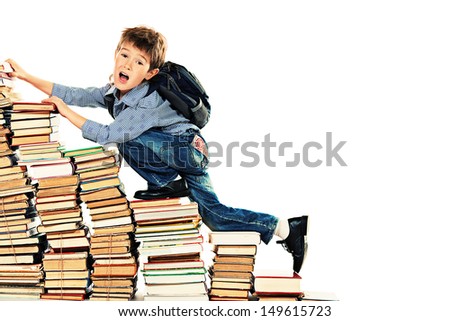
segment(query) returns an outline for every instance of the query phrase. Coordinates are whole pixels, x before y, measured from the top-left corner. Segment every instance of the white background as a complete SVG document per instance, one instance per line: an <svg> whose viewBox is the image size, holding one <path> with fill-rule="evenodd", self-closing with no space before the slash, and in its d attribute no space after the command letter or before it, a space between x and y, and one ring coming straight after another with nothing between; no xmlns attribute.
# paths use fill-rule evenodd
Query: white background
<svg viewBox="0 0 450 321"><path fill-rule="evenodd" d="M449 318L443 302L448 285L448 188L449 184L448 119L450 74L449 7L445 1L225 1L54 1L8 1L1 6L0 61L12 57L31 73L52 81L75 86L104 86L113 68L114 49L124 28L143 24L154 27L166 36L169 44L168 59L188 66L201 80L210 96L213 108L211 121L202 132L208 141L218 142L225 148L232 142L259 142L260 165L251 169L239 166L240 161L251 161L234 149L232 167L223 165L210 170L217 194L224 204L271 213L285 218L309 213L311 220L309 235L310 250L302 271L303 289L334 292L341 300L336 308L341 320L420 317L436 320ZM284 164L310 140L325 144L325 132L333 132L334 146L340 141L347 141L339 153L348 165L310 168L302 164L289 168ZM279 268L291 264L288 255L273 242L268 246L260 246L257 261L259 267ZM263 162L264 152L260 144L268 133L275 143L292 142L294 147L286 156L277 157L275 148L271 155L278 165L272 169ZM68 147L88 146L91 142L83 141L79 132L69 124L60 130ZM128 195L146 184L127 167L121 173ZM46 97L23 83L16 83L25 100L39 100ZM77 108L86 117L105 123L110 122L109 115L95 110ZM323 150L310 156L324 159Z"/></svg>

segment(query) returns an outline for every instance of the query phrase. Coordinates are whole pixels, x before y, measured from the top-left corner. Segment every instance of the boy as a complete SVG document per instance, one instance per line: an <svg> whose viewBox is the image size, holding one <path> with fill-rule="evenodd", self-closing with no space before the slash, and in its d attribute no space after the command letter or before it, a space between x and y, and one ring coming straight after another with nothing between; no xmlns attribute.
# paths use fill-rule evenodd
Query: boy
<svg viewBox="0 0 450 321"><path fill-rule="evenodd" d="M161 34L150 28L141 26L124 30L116 50L114 72L112 76L113 83L100 88L74 88L52 83L29 74L13 60L7 60L15 71L10 75L24 80L50 96L45 102L51 102L56 105L61 115L81 130L83 137L100 144L116 143L122 156L133 169L148 182L147 190L137 191L134 198L147 199L188 196L199 205L199 211L205 224L212 230L232 231L237 230L260 232L263 243L267 244L275 235L281 238L280 244L293 255L293 268L296 272L300 271L307 248L306 240L308 217L304 216L283 220L272 215L228 207L220 203L214 191L206 169L208 162L207 146L198 128L170 107L170 103L162 99L156 91L147 96L148 81L158 73L165 60L166 46L165 38ZM103 125L85 118L69 108L67 104L105 108L105 95L114 98L113 114L115 119L110 125Z"/></svg>

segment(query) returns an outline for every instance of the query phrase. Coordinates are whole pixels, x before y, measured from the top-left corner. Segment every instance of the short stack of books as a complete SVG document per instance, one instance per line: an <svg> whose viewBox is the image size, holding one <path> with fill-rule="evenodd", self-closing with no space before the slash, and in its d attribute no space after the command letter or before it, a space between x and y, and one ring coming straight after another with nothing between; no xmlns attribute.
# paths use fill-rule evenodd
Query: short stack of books
<svg viewBox="0 0 450 321"><path fill-rule="evenodd" d="M273 270L258 270L254 272L254 291L253 295L261 301L296 301L302 298L303 294L301 290L301 278L299 274L293 271Z"/></svg>
<svg viewBox="0 0 450 321"><path fill-rule="evenodd" d="M250 299L250 295L253 285L253 274L257 245L260 244L260 234L252 231L218 231L208 233L208 241L213 247L214 254L213 262L209 270L211 281L211 285L209 295L211 301L246 301Z"/></svg>
<svg viewBox="0 0 450 321"><path fill-rule="evenodd" d="M92 232L90 252L94 260L91 278L93 283L93 290L90 300L131 300L136 292L138 264L138 254L137 250L138 244L135 240L134 233L134 220L128 201L122 191L121 182L118 176L119 168L117 161L117 152L105 150L100 145L76 150L64 151L64 156L72 158L80 181L81 196L90 214Z"/></svg>
<svg viewBox="0 0 450 321"><path fill-rule="evenodd" d="M19 100L19 95L13 91L14 84L12 79L7 75L13 71L9 63L3 61L0 65L0 115L2 112L2 108L11 106L13 102ZM3 114L0 118L3 119Z"/></svg>
<svg viewBox="0 0 450 321"><path fill-rule="evenodd" d="M89 276L91 263L88 251L65 252L52 250L52 251L44 255L43 264L45 275L45 285L46 293L41 295L41 299L62 300L72 300L77 301L84 300L88 294L90 286L90 280Z"/></svg>
<svg viewBox="0 0 450 321"><path fill-rule="evenodd" d="M9 125L12 133L11 140L11 146L16 146L24 144L41 143L45 143L59 140L58 132L59 118L56 114L56 105L49 103L23 102L16 102L18 101L12 103L12 108L4 110L4 117Z"/></svg>
<svg viewBox="0 0 450 321"><path fill-rule="evenodd" d="M208 300L206 281L206 272L201 255L203 251L203 238L199 230L200 221L197 203L183 203L181 198L146 201L142 200L134 200L130 202L132 208L134 212L136 223L136 238L142 243L139 249L141 260L145 258L142 271L145 282L144 300Z"/></svg>

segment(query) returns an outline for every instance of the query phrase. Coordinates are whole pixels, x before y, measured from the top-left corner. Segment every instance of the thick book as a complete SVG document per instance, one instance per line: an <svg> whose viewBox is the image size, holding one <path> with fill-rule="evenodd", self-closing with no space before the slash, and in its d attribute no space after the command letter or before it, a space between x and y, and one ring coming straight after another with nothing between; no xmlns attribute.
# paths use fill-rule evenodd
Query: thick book
<svg viewBox="0 0 450 321"><path fill-rule="evenodd" d="M103 177L103 176L118 175L119 172L121 168L113 164L111 165L106 166L108 167L102 167L94 170L84 171L79 171L78 174L81 180Z"/></svg>
<svg viewBox="0 0 450 321"><path fill-rule="evenodd" d="M57 126L50 126L48 127L39 127L25 128L17 129L13 130L13 134L12 138L21 137L31 136L44 135L48 135L50 134L59 132L59 127ZM61 157L61 154L59 153L58 157ZM42 157L40 158L44 158L46 157Z"/></svg>
<svg viewBox="0 0 450 321"><path fill-rule="evenodd" d="M102 265L94 262L93 266L93 270L92 277L106 277L110 276L125 277L133 277L136 275L138 268L137 264L110 264Z"/></svg>
<svg viewBox="0 0 450 321"><path fill-rule="evenodd" d="M115 151L97 151L99 152L85 154L83 155L78 155L72 156L73 160L77 164L85 162L90 161L107 158L113 156L117 154Z"/></svg>
<svg viewBox="0 0 450 321"><path fill-rule="evenodd" d="M48 103L30 102L13 102L12 109L14 111L47 111L56 112L57 110L56 105L52 103Z"/></svg>
<svg viewBox="0 0 450 321"><path fill-rule="evenodd" d="M250 291L252 288L252 284L249 282L244 282L226 281L222 281L212 280L211 284L211 288L222 289L230 289L243 290Z"/></svg>
<svg viewBox="0 0 450 321"><path fill-rule="evenodd" d="M121 211L125 211L129 210L129 207L127 203L122 203L120 204L114 204L106 206L99 207L93 208L88 205L90 215L94 215L107 213L111 213Z"/></svg>
<svg viewBox="0 0 450 321"><path fill-rule="evenodd" d="M22 144L36 143L40 143L53 141L59 139L59 133L54 133L50 134L42 135L24 136L18 137L13 136L11 139L11 146L18 146Z"/></svg>
<svg viewBox="0 0 450 321"><path fill-rule="evenodd" d="M80 192L80 199L84 202L88 202L92 201L109 199L123 196L124 194L119 187L109 187L111 188L99 189L101 190L96 190L85 192Z"/></svg>
<svg viewBox="0 0 450 321"><path fill-rule="evenodd" d="M257 295L299 295L302 293L301 288L301 278L299 274L295 272L289 271L282 271L260 270L254 272L254 290Z"/></svg>
<svg viewBox="0 0 450 321"><path fill-rule="evenodd" d="M104 200L91 201L86 203L87 206L91 211L92 214L92 210L96 208L101 208L114 205L121 204L128 204L128 201L126 197L119 197L117 198L116 198Z"/></svg>
<svg viewBox="0 0 450 321"><path fill-rule="evenodd" d="M82 237L65 238L57 239L52 239L48 241L53 250L57 252L60 250L67 251L71 251L71 249L76 249L80 250L81 249L86 251L89 250L89 245L90 247L89 240L84 236L80 236Z"/></svg>
<svg viewBox="0 0 450 321"><path fill-rule="evenodd" d="M146 208L161 206L181 205L182 203L182 198L169 198L167 199L144 200L131 200L130 205L133 209Z"/></svg>
<svg viewBox="0 0 450 321"><path fill-rule="evenodd" d="M140 248L139 253L144 256L154 257L157 256L162 256L183 255L190 254L201 253L203 249L202 244L198 243L191 244L185 244L170 246L172 245L166 246L146 248Z"/></svg>
<svg viewBox="0 0 450 321"><path fill-rule="evenodd" d="M235 289L223 289L211 288L209 292L210 296L222 297L235 298L247 298L249 294L249 290Z"/></svg>
<svg viewBox="0 0 450 321"><path fill-rule="evenodd" d="M17 160L18 159L16 155L12 154L14 155L0 156L0 168L10 167L14 165L16 165L15 164Z"/></svg>
<svg viewBox="0 0 450 321"><path fill-rule="evenodd" d="M241 264L223 263L219 263L215 262L213 266L213 271L233 271L248 272L252 272L254 268L254 264Z"/></svg>
<svg viewBox="0 0 450 321"><path fill-rule="evenodd" d="M182 223L169 224L147 225L138 225L136 229L136 233L138 234L142 233L161 232L169 232L186 230L196 228L199 226L200 221L198 220L194 221Z"/></svg>
<svg viewBox="0 0 450 321"><path fill-rule="evenodd" d="M114 212L107 212L103 213L95 214L94 215L90 214L91 216L91 220L93 221L97 221L106 219L121 218L119 217L131 216L132 214L131 210L130 209L126 209L126 210Z"/></svg>
<svg viewBox="0 0 450 321"><path fill-rule="evenodd" d="M245 256L256 255L257 250L257 246L255 245L214 245L213 250L217 255L243 255Z"/></svg>
<svg viewBox="0 0 450 321"><path fill-rule="evenodd" d="M67 150L63 150L64 157L80 156L83 155L94 153L98 152L103 151L103 147L99 145L97 146L91 146L82 148Z"/></svg>
<svg viewBox="0 0 450 321"><path fill-rule="evenodd" d="M36 179L59 176L67 176L73 174L73 164L69 162L63 163L58 163L42 165L33 165L29 167L28 173L31 178Z"/></svg>
<svg viewBox="0 0 450 321"><path fill-rule="evenodd" d="M112 176L114 177L109 177L97 179L83 181L80 183L80 187L81 191L89 191L106 188L111 187L113 187L121 185L121 182L118 176Z"/></svg>
<svg viewBox="0 0 450 321"><path fill-rule="evenodd" d="M261 238L260 233L251 231L213 231L208 234L208 242L212 244L221 245L256 245L260 244Z"/></svg>
<svg viewBox="0 0 450 321"><path fill-rule="evenodd" d="M55 187L49 188L44 188L46 189L38 188L38 189L36 193L36 197L46 197L62 195L70 194L75 193L78 191L78 185L68 185L66 186Z"/></svg>
<svg viewBox="0 0 450 321"><path fill-rule="evenodd" d="M87 161L80 163L76 163L76 172L77 172L88 169L93 168L110 165L116 164L117 160L115 156L110 156L110 157Z"/></svg>
<svg viewBox="0 0 450 321"><path fill-rule="evenodd" d="M40 262L42 259L42 252L38 252L38 253L25 254L21 255L1 255L0 258L0 265L7 264L34 264Z"/></svg>
<svg viewBox="0 0 450 321"><path fill-rule="evenodd" d="M143 274L146 285L159 284L172 284L187 283L206 282L206 277L204 273L177 274L157 275L149 275L145 273Z"/></svg>
<svg viewBox="0 0 450 321"><path fill-rule="evenodd" d="M51 118L46 118L30 119L11 121L10 126L10 128L13 133L17 130L22 129L26 129L44 127L48 127L55 126L59 125L59 117L53 117Z"/></svg>
<svg viewBox="0 0 450 321"><path fill-rule="evenodd" d="M156 295L160 296L173 295L189 295L206 294L207 292L206 284L203 282L198 282L196 283L189 283L169 284L147 285L145 286L145 290L147 295Z"/></svg>
<svg viewBox="0 0 450 321"><path fill-rule="evenodd" d="M163 262L157 261L156 262L152 261L143 264L143 271L161 270L165 270L193 268L204 268L204 261L199 259L194 259L196 260L185 260L181 262L179 261L172 261L168 260Z"/></svg>
<svg viewBox="0 0 450 321"><path fill-rule="evenodd" d="M69 176L64 176L48 177L39 179L38 184L39 189L53 188L56 187L67 186L78 185L79 181L79 179L78 175L67 175Z"/></svg>
<svg viewBox="0 0 450 321"><path fill-rule="evenodd" d="M149 240L142 240L142 246L143 248L152 247L164 246L173 245L190 244L195 243L202 243L203 241L203 236L201 235L196 235L192 237L182 238L170 238L163 240L155 240L157 241Z"/></svg>
<svg viewBox="0 0 450 321"><path fill-rule="evenodd" d="M5 111L5 118L6 118L12 121L17 120L35 119L42 118L50 118L50 111L14 111L10 110L12 111Z"/></svg>
<svg viewBox="0 0 450 321"><path fill-rule="evenodd" d="M78 200L76 199L68 199L70 200L57 201L59 202L44 203L38 202L35 206L38 211L40 211L61 209L75 208L74 207L78 206Z"/></svg>

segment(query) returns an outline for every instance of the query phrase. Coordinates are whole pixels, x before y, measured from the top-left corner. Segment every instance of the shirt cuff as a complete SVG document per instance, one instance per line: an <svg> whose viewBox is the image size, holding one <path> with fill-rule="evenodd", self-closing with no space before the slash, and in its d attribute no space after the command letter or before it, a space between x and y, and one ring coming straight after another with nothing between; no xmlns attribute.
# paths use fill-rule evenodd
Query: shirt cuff
<svg viewBox="0 0 450 321"><path fill-rule="evenodd" d="M58 97L62 99L64 98L65 94L64 86L54 83L53 86L51 94L51 96L55 96Z"/></svg>
<svg viewBox="0 0 450 321"><path fill-rule="evenodd" d="M103 125L94 121L90 120L86 120L82 127L81 126L82 134L83 138L90 140L94 142L97 142L98 135Z"/></svg>

